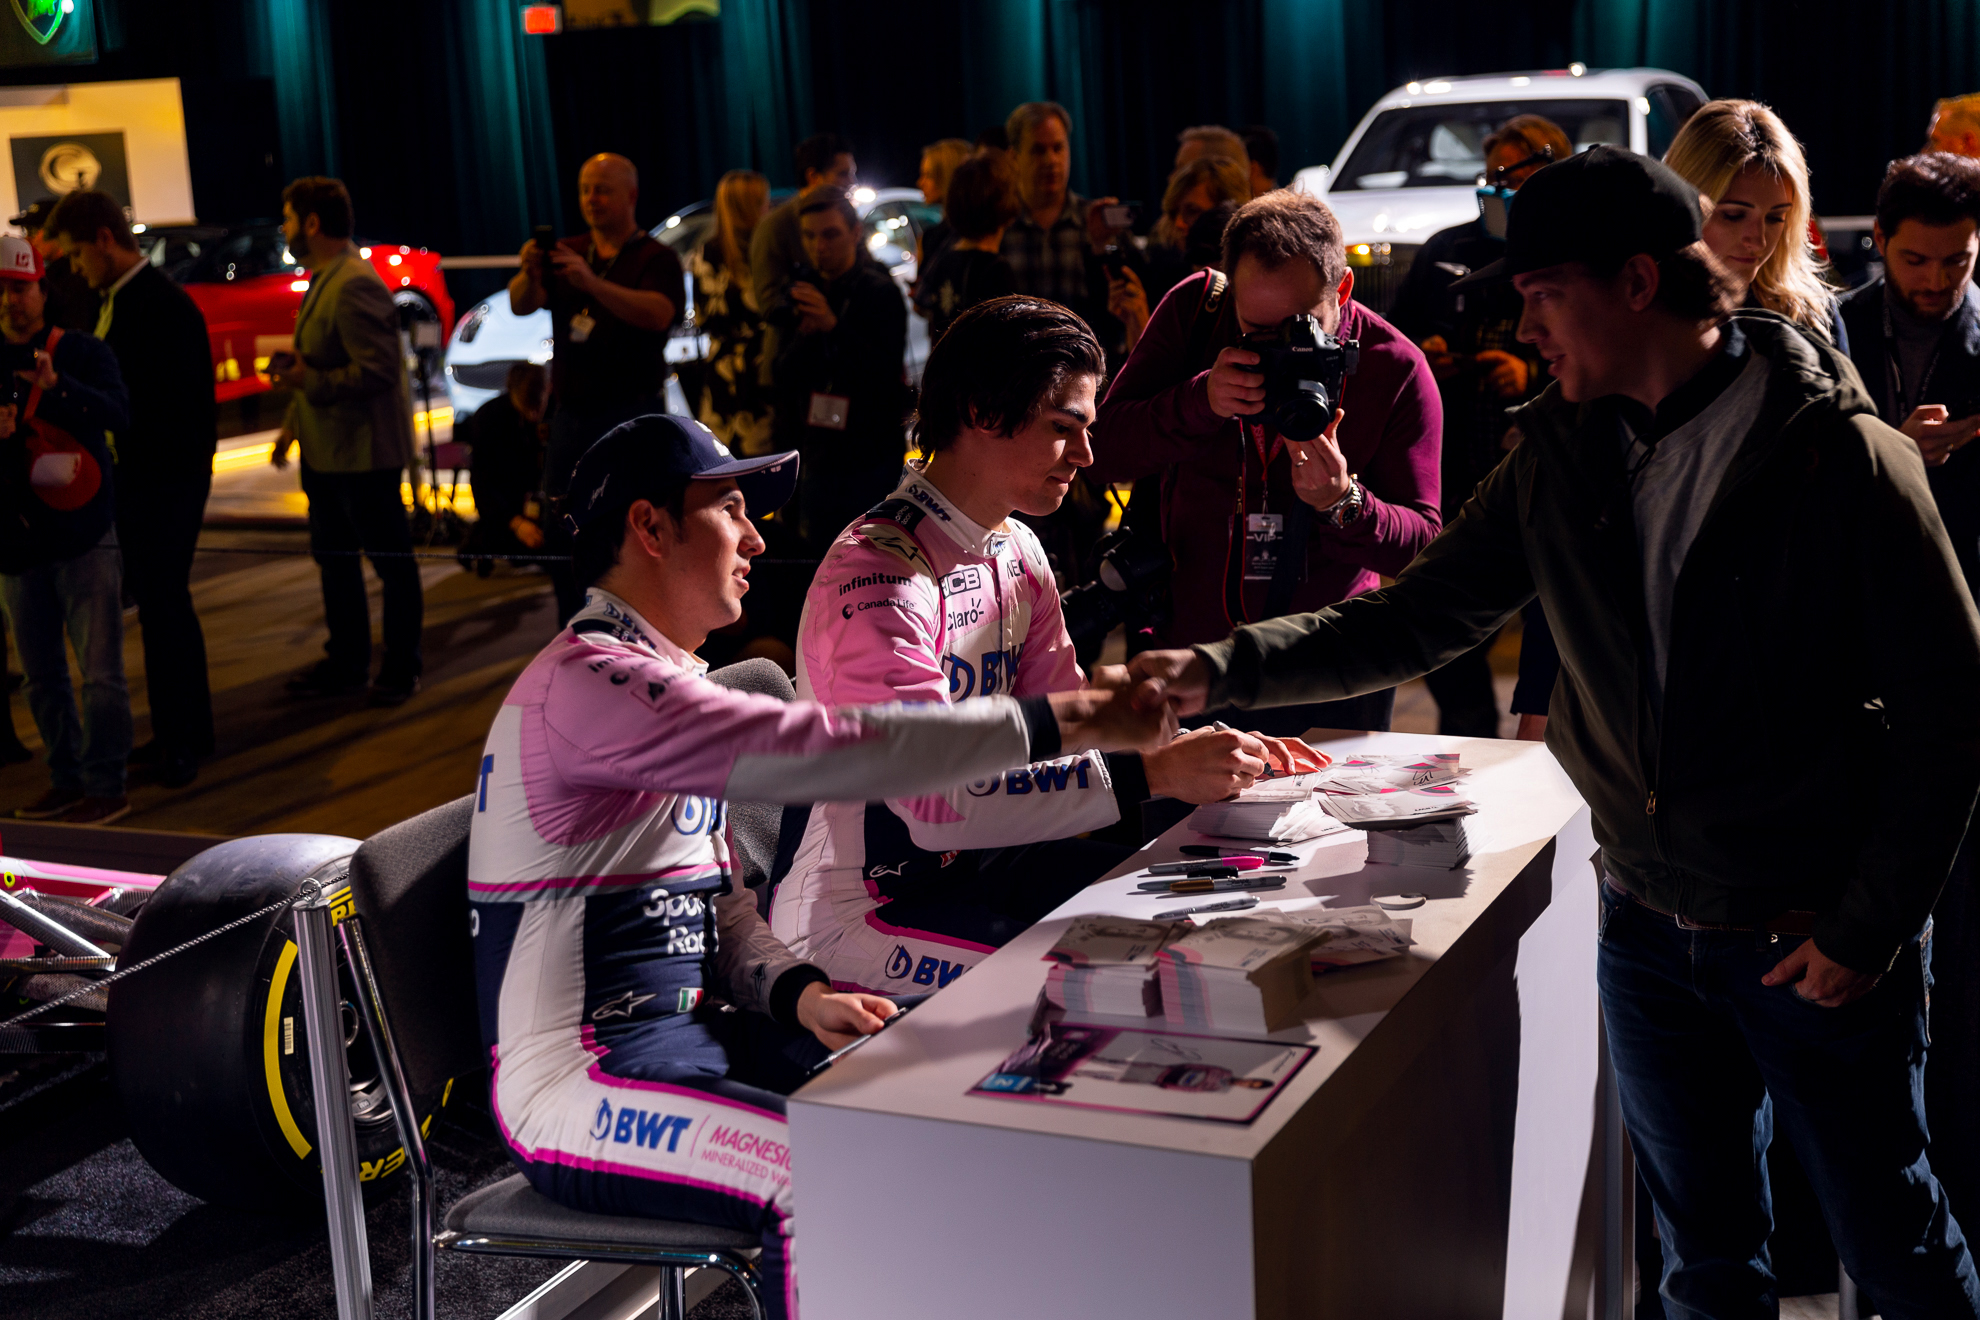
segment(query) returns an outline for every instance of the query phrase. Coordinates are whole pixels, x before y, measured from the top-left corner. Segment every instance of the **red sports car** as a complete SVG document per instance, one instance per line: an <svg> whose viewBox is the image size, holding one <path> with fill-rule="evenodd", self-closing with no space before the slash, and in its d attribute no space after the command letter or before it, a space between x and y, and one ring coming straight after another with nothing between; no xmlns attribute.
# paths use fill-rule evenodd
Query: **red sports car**
<svg viewBox="0 0 1980 1320"><path fill-rule="evenodd" d="M207 320L213 361L216 399L223 402L271 388L264 374L270 354L290 344L296 317L308 287L308 273L295 263L278 224L266 223L234 227L174 226L145 229L136 236L151 262L187 289ZM385 281L408 328L425 321L439 327L435 344L443 343L454 322L454 310L436 254L424 248L361 242L361 252Z"/></svg>

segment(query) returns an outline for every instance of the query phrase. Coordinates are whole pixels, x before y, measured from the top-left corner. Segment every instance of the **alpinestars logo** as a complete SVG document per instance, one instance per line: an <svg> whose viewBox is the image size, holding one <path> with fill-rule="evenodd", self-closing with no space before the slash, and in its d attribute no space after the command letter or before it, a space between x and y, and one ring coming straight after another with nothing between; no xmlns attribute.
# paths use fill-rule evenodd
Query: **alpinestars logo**
<svg viewBox="0 0 1980 1320"><path fill-rule="evenodd" d="M590 1134L593 1140L604 1140L610 1133L612 1125L613 1111L609 1101L602 1099L592 1125Z"/></svg>
<svg viewBox="0 0 1980 1320"><path fill-rule="evenodd" d="M591 1014L592 1020L597 1021L610 1017L622 1017L631 1018L633 1009L657 996L651 993L641 994L633 991L629 991L601 1004Z"/></svg>

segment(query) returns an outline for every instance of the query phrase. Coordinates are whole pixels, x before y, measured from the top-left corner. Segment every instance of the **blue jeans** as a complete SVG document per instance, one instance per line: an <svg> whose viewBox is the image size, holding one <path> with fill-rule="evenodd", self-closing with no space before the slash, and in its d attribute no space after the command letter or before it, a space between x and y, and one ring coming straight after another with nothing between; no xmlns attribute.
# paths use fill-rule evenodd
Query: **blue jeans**
<svg viewBox="0 0 1980 1320"><path fill-rule="evenodd" d="M114 529L91 549L71 559L38 567L21 574L0 575L0 608L4 608L24 670L26 698L44 745L54 789L112 798L124 796L126 767L132 741L132 719L123 666L121 557ZM76 652L83 679L80 716L70 678L65 636Z"/></svg>
<svg viewBox="0 0 1980 1320"><path fill-rule="evenodd" d="M1665 1260L1661 1291L1673 1320L1774 1320L1777 1303L1768 1245L1773 1213L1764 1159L1777 1119L1810 1179L1844 1267L1890 1320L1980 1316L1980 1285L1966 1243L1929 1164L1922 1084L1926 1051L1931 927L1904 947L1895 964L1870 993L1841 1009L1820 1008L1799 998L1792 986L1764 987L1760 978L1805 937L1751 932L1687 930L1604 884L1597 975L1609 1047L1631 1143L1654 1203Z"/></svg>

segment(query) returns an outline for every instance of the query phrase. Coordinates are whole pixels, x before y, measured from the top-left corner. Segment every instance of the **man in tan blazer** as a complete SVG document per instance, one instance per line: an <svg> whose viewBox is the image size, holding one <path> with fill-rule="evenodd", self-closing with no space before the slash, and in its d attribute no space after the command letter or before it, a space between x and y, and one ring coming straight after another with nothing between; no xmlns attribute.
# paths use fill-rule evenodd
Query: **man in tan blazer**
<svg viewBox="0 0 1980 1320"><path fill-rule="evenodd" d="M417 692L421 667L422 593L399 483L414 454L410 391L395 308L385 284L352 241L352 201L341 180L313 177L295 180L284 192L284 233L291 252L313 275L297 319L294 351L273 356L269 371L274 384L293 393L272 461L285 467L291 442L301 442L301 485L308 498L311 548L319 563L328 633L324 659L291 679L288 690L299 696L336 696L362 689L370 675L371 637L367 600L357 551L368 556L383 588L383 660L369 696L373 705L399 705Z"/></svg>

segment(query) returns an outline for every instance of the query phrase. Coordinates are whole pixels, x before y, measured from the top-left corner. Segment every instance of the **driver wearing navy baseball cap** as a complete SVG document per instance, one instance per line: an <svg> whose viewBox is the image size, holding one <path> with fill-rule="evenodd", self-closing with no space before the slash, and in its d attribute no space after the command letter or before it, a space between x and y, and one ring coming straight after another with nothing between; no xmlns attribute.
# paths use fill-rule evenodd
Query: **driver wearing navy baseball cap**
<svg viewBox="0 0 1980 1320"><path fill-rule="evenodd" d="M616 506L622 519L626 506L669 478L685 477L697 481L735 480L752 516L760 517L782 507L795 491L799 461L796 451L738 459L700 422L669 414L652 414L634 418L603 435L583 454L573 473L563 514L573 534L579 532L596 516Z"/></svg>

